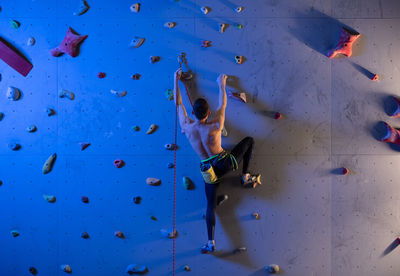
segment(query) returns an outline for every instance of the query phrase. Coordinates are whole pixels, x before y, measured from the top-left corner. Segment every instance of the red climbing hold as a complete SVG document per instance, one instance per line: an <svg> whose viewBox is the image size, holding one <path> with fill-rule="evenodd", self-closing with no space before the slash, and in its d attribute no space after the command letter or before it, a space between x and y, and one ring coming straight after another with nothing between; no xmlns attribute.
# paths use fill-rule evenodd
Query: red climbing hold
<svg viewBox="0 0 400 276"><path fill-rule="evenodd" d="M282 114L279 112L275 112L274 115L274 119L278 120L282 118Z"/></svg>
<svg viewBox="0 0 400 276"><path fill-rule="evenodd" d="M334 49L328 51L327 56L332 59L333 58L338 54L342 54L348 57L352 56L352 46L355 41L360 35L359 33L348 29L344 27L342 27L341 35L339 41Z"/></svg>
<svg viewBox="0 0 400 276"><path fill-rule="evenodd" d="M343 175L347 175L351 172L350 171L348 168L344 167L343 166L340 170L340 173Z"/></svg>
<svg viewBox="0 0 400 276"><path fill-rule="evenodd" d="M97 75L97 77L101 79L104 78L105 78L106 74L107 73L101 72L100 71Z"/></svg>
<svg viewBox="0 0 400 276"><path fill-rule="evenodd" d="M57 57L65 53L69 54L72 57L76 57L78 54L78 50L79 44L85 40L88 36L87 35L83 36L73 34L73 30L69 26L67 33L64 38L64 39L59 46L51 50L50 51L51 55Z"/></svg>
<svg viewBox="0 0 400 276"><path fill-rule="evenodd" d="M114 161L114 165L118 168L119 168L123 167L125 163L124 162L123 160L118 159Z"/></svg>
<svg viewBox="0 0 400 276"><path fill-rule="evenodd" d="M206 48L211 46L211 41L205 40L203 40L201 44L201 48L202 47Z"/></svg>
<svg viewBox="0 0 400 276"><path fill-rule="evenodd" d="M381 141L386 142L394 143L395 144L400 145L400 131L394 128L385 122L384 123L386 128L387 134L381 140Z"/></svg>
<svg viewBox="0 0 400 276"><path fill-rule="evenodd" d="M81 199L82 202L85 203L89 203L89 198L86 196L82 196Z"/></svg>
<svg viewBox="0 0 400 276"><path fill-rule="evenodd" d="M135 80L139 80L141 76L141 74L137 73L133 75L132 74L132 79Z"/></svg>

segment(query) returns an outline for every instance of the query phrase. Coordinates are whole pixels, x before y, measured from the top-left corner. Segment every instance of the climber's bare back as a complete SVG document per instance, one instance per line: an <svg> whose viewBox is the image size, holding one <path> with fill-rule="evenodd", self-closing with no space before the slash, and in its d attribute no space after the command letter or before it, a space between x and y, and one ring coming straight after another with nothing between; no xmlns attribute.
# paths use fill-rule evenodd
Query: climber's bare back
<svg viewBox="0 0 400 276"><path fill-rule="evenodd" d="M222 129L219 125L219 122L211 121L212 122L201 123L198 121L192 121L189 123L185 124L185 126L182 130L186 135L191 145L194 150L199 156L201 160L203 160L220 153L224 150L221 146L221 133Z"/></svg>

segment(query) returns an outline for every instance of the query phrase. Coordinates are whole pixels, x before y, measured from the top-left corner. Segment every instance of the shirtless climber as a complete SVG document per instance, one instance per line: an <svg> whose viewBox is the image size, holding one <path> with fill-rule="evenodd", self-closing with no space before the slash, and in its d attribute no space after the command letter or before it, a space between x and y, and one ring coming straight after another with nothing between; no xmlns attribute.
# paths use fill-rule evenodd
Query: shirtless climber
<svg viewBox="0 0 400 276"><path fill-rule="evenodd" d="M248 168L252 152L254 141L252 137L246 137L236 145L230 153L225 150L221 147L221 132L223 128L225 119L225 111L227 102L226 89L225 91L227 75L222 74L218 77L217 81L219 88L219 105L213 120L207 121L211 113L207 101L202 98L197 99L193 105L193 109L195 117L194 121L188 117L184 106L179 88L179 81L182 76L183 70L179 69L175 72L174 79L174 95L175 103L178 107L179 120L182 132L185 133L193 149L199 156L202 161L200 163L200 170L205 182L205 189L207 200L207 205L206 220L209 242L201 248L201 253L215 252L215 242L214 238L215 222L215 207L227 199L227 195L217 197L216 193L222 176L227 172L238 169L238 165L243 159L243 164L241 182L244 187L255 187L261 184L261 174L254 175L250 174Z"/></svg>

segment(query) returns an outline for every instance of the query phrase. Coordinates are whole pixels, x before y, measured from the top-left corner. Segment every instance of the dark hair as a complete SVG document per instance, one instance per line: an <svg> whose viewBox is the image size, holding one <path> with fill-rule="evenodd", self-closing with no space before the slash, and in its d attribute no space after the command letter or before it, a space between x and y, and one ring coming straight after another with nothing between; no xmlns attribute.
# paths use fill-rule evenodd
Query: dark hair
<svg viewBox="0 0 400 276"><path fill-rule="evenodd" d="M193 110L195 115L198 120L200 120L204 119L208 115L209 107L208 102L203 98L199 98L194 102L193 106Z"/></svg>

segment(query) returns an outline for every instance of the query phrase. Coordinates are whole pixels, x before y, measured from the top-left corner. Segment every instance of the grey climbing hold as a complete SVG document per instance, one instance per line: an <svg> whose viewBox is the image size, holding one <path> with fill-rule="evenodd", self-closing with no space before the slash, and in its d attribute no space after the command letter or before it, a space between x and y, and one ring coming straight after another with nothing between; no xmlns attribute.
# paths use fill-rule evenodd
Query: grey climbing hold
<svg viewBox="0 0 400 276"><path fill-rule="evenodd" d="M150 177L146 179L146 184L153 186L159 186L161 184L161 180L156 178Z"/></svg>
<svg viewBox="0 0 400 276"><path fill-rule="evenodd" d="M61 270L67 273L72 273L72 270L70 266L66 264L64 264L60 266Z"/></svg>
<svg viewBox="0 0 400 276"><path fill-rule="evenodd" d="M47 194L43 195L43 197L47 202L52 203L56 202L56 197L53 195L45 195Z"/></svg>
<svg viewBox="0 0 400 276"><path fill-rule="evenodd" d="M80 142L79 144L82 152L84 150L91 145L91 143L87 142Z"/></svg>
<svg viewBox="0 0 400 276"><path fill-rule="evenodd" d="M194 188L194 184L192 180L186 176L184 176L183 179L183 185L185 189L190 190Z"/></svg>
<svg viewBox="0 0 400 276"><path fill-rule="evenodd" d="M146 133L147 134L151 134L155 132L157 128L157 125L153 124L152 123Z"/></svg>
<svg viewBox="0 0 400 276"><path fill-rule="evenodd" d="M83 232L81 235L82 238L84 239L88 239L89 238L89 234L87 232Z"/></svg>
<svg viewBox="0 0 400 276"><path fill-rule="evenodd" d="M265 267L265 269L268 273L275 274L273 273L278 273L280 269L278 265L276 264L272 264L270 265Z"/></svg>
<svg viewBox="0 0 400 276"><path fill-rule="evenodd" d="M50 116L55 115L55 111L51 108L47 108L46 111L47 115Z"/></svg>
<svg viewBox="0 0 400 276"><path fill-rule="evenodd" d="M34 125L29 125L31 126L28 126L26 130L31 133L36 131L37 129L38 128Z"/></svg>
<svg viewBox="0 0 400 276"><path fill-rule="evenodd" d="M131 13L132 12L138 13L140 10L140 3L136 3L130 6Z"/></svg>
<svg viewBox="0 0 400 276"><path fill-rule="evenodd" d="M171 229L161 229L160 232L162 236L170 238L174 238L177 236L177 232L176 228L174 232L173 228L169 228Z"/></svg>
<svg viewBox="0 0 400 276"><path fill-rule="evenodd" d="M247 251L247 248L245 247L239 247L241 248L236 248L233 253L238 253Z"/></svg>
<svg viewBox="0 0 400 276"><path fill-rule="evenodd" d="M141 46L145 41L145 38L137 37L138 36L134 37L135 38L131 40L130 47L137 48Z"/></svg>
<svg viewBox="0 0 400 276"><path fill-rule="evenodd" d="M11 144L10 142L8 146L11 150L15 151L19 150L21 147L21 145L17 143L13 142L11 142Z"/></svg>
<svg viewBox="0 0 400 276"><path fill-rule="evenodd" d="M110 91L111 93L120 97L122 97L126 95L127 93L127 91L119 91L111 89Z"/></svg>
<svg viewBox="0 0 400 276"><path fill-rule="evenodd" d="M16 101L20 99L21 95L21 94L20 90L14 87L10 87L12 86L8 87L7 92L7 98L10 100Z"/></svg>
<svg viewBox="0 0 400 276"><path fill-rule="evenodd" d="M4 113L0 112L0 122L4 117Z"/></svg>
<svg viewBox="0 0 400 276"><path fill-rule="evenodd" d="M27 46L33 46L35 43L36 42L34 38L33 37L29 37L31 38L28 38L27 42Z"/></svg>
<svg viewBox="0 0 400 276"><path fill-rule="evenodd" d="M165 144L165 149L169 150L173 150L177 149L177 145L172 143L168 143L170 144Z"/></svg>
<svg viewBox="0 0 400 276"><path fill-rule="evenodd" d="M89 8L90 8L88 4L85 0L81 0L81 2L76 12L73 13L73 15L75 15L79 16L87 12Z"/></svg>
<svg viewBox="0 0 400 276"><path fill-rule="evenodd" d="M13 237L16 237L20 235L19 233L20 232L16 230L12 230L11 233Z"/></svg>
<svg viewBox="0 0 400 276"><path fill-rule="evenodd" d="M43 174L45 174L49 173L52 169L57 156L55 152L54 154L49 157L48 158L44 164L42 170Z"/></svg>
<svg viewBox="0 0 400 276"><path fill-rule="evenodd" d="M145 266L140 266L136 264L131 264L126 268L126 272L131 275L134 274L143 274L147 272L148 272L148 268Z"/></svg>
<svg viewBox="0 0 400 276"><path fill-rule="evenodd" d="M63 89L61 91L60 89L59 96L61 98L69 98L67 99L73 100L75 97L74 93L70 91Z"/></svg>
<svg viewBox="0 0 400 276"><path fill-rule="evenodd" d="M224 124L222 131L221 132L224 137L227 137L228 135L228 133L225 127L225 126Z"/></svg>

